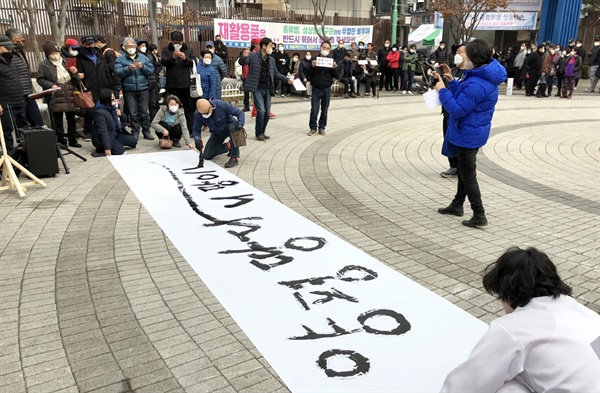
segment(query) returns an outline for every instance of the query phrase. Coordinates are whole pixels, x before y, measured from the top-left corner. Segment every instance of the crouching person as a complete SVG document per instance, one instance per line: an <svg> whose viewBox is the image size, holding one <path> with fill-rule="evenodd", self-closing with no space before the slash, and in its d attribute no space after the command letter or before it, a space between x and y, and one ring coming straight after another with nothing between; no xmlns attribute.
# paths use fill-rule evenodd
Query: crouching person
<svg viewBox="0 0 600 393"><path fill-rule="evenodd" d="M118 102L115 98L113 91L110 89L103 89L100 93L100 98L94 114L94 126L92 132L92 142L96 150L91 155L95 157L117 155L122 155L125 151L125 146L135 148L137 144L137 139L133 136L125 131L124 125L126 122L126 118L118 108Z"/></svg>
<svg viewBox="0 0 600 393"><path fill-rule="evenodd" d="M193 149L194 145L190 138L190 135L187 126L184 109L181 106L181 100L176 96L172 95L167 98L167 107L161 106L152 122L151 127L159 138L169 137L173 142L173 147L181 147L180 141L182 137L189 149Z"/></svg>
<svg viewBox="0 0 600 393"><path fill-rule="evenodd" d="M221 154L229 152L230 160L225 164L225 168L231 168L237 166L240 155L239 151L239 147L234 145L233 140L230 136L231 132L237 129L243 128L245 121L245 116L243 111L236 107L222 100L217 100L209 101L205 99L199 99L196 105L197 109L194 114L193 135L197 146L201 146L201 131L210 131L211 136L204 149L204 158L209 160ZM226 138L230 138L229 142L225 143Z"/></svg>

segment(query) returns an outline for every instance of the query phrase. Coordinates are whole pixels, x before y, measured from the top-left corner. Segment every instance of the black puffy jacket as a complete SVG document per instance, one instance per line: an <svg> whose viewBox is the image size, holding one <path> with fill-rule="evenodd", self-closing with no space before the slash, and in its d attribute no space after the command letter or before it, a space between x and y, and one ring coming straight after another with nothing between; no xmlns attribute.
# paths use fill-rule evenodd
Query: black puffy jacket
<svg viewBox="0 0 600 393"><path fill-rule="evenodd" d="M0 55L0 103L5 111L7 106L18 107L24 105L23 96L24 94L22 86L18 81L19 79L15 69L10 66L10 63L12 59L12 54L7 57Z"/></svg>
<svg viewBox="0 0 600 393"><path fill-rule="evenodd" d="M170 43L162 49L161 56L161 64L166 68L166 88L190 88L190 71L193 66L193 62L195 59L195 55L192 48L183 43L180 51L184 53L186 57L185 61L180 58L174 59L173 54L175 50L172 43Z"/></svg>
<svg viewBox="0 0 600 393"><path fill-rule="evenodd" d="M103 55L97 51L95 52L96 56L96 63L88 56L84 48L80 48L77 58L77 71L84 74L82 81L87 89L91 91L94 101L98 103L101 89L113 89L112 77L110 73L110 70Z"/></svg>

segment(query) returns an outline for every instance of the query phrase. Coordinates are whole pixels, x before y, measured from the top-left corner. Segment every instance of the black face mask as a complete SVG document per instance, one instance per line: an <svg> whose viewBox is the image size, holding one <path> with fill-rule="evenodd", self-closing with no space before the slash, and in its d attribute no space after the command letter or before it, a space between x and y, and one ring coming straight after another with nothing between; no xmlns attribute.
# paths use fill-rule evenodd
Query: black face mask
<svg viewBox="0 0 600 393"><path fill-rule="evenodd" d="M90 54L94 54L96 50L96 48L94 47L88 47L90 48L86 48L84 49L90 53Z"/></svg>
<svg viewBox="0 0 600 393"><path fill-rule="evenodd" d="M24 48L24 44L20 43L21 44L15 44L15 48L19 50L23 50Z"/></svg>

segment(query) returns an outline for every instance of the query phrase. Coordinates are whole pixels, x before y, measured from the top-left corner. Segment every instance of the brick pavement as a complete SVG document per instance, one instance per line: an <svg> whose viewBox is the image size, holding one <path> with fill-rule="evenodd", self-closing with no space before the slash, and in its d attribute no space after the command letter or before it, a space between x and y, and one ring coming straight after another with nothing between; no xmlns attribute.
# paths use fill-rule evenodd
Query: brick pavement
<svg viewBox="0 0 600 393"><path fill-rule="evenodd" d="M600 203L599 163L600 96L582 93L585 83L571 100L526 98L520 91L512 97L501 97L494 120L493 136L479 157L479 177L490 225L484 229L464 228L458 218L440 216L435 210L451 201L457 180L440 178L439 173L448 166L441 154L441 117L437 111L426 112L420 97L383 94L381 98L333 99L327 135L307 137L309 102L276 99L273 110L279 116L268 125L272 139L265 144L250 139L234 172L254 186L486 322L501 314L500 304L482 290L480 271L510 245L536 246L549 253L563 276L574 288L575 298L592 309L600 312L598 246ZM31 187L25 200L10 192L0 193L0 390L7 393L28 392L286 392L286 387L157 226L107 160L90 158L86 164L68 155L71 174L47 179L48 188ZM141 141L139 148L129 154L160 150L155 142ZM253 120L246 127L253 134ZM91 152L90 143L81 150ZM216 160L224 165L225 156Z"/></svg>

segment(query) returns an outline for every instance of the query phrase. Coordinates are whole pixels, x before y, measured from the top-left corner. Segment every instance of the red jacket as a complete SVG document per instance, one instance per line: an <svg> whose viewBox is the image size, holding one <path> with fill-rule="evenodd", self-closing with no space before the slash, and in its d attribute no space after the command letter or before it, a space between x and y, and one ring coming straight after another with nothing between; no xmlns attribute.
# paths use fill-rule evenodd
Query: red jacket
<svg viewBox="0 0 600 393"><path fill-rule="evenodd" d="M387 56L386 58L388 63L388 67L392 69L399 69L400 55L399 51L390 51Z"/></svg>

